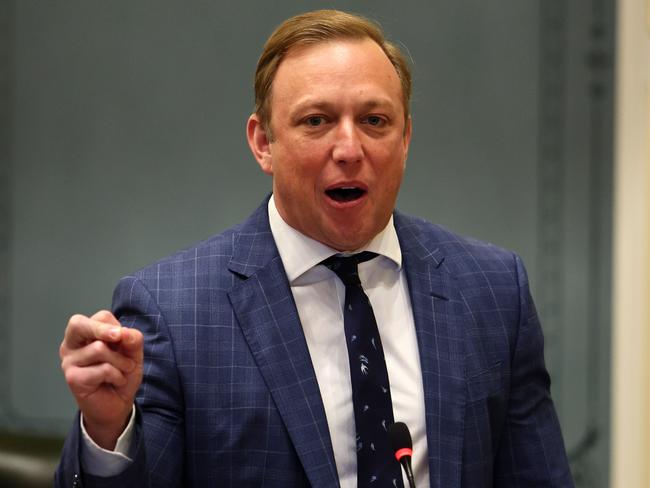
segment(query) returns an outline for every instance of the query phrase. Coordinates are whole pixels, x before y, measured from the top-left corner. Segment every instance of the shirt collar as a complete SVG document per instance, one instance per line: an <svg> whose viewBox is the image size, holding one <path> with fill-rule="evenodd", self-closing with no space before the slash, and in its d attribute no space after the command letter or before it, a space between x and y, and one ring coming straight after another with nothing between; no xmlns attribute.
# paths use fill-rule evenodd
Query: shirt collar
<svg viewBox="0 0 650 488"><path fill-rule="evenodd" d="M272 195L268 203L268 212L271 231L290 283L295 280L325 259L339 252L303 234L286 223L279 214ZM369 251L379 254L393 262L397 270L401 269L402 257L397 235L391 214L389 222L383 230L379 233L364 247L354 252Z"/></svg>

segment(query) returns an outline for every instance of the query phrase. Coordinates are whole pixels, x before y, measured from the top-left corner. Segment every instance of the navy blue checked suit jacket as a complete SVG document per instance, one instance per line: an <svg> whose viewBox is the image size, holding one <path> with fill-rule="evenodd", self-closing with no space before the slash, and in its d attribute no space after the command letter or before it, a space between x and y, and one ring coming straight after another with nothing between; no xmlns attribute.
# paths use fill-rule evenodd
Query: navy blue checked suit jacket
<svg viewBox="0 0 650 488"><path fill-rule="evenodd" d="M232 486L237 487L338 487L337 473L323 403L287 278L270 230L265 201L246 222L121 280L115 290L113 310L123 325L140 329L145 337L144 379L136 399L137 414L133 448L134 462L119 477L99 478L83 473L79 458L80 435L77 418L67 439L55 478L57 486L190 487ZM470 487L573 487L556 413L549 395L549 378L543 361L543 338L522 264L516 255L488 244L462 238L440 227L396 212L394 220L401 246L417 333L425 399L430 485L439 488Z"/></svg>

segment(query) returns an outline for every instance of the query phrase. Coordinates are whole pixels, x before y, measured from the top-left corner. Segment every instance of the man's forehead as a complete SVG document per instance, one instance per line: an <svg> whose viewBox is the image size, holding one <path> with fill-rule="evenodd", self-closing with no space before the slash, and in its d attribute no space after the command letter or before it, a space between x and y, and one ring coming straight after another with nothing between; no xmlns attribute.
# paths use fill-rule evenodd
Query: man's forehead
<svg viewBox="0 0 650 488"><path fill-rule="evenodd" d="M283 85L293 86L306 81L320 85L320 89L327 88L328 84L343 83L358 85L366 83L370 86L378 82L391 84L401 92L401 85L399 75L395 67L383 50L376 42L369 38L357 39L344 39L299 46L287 53L278 67L272 85L272 91L280 78Z"/></svg>
<svg viewBox="0 0 650 488"><path fill-rule="evenodd" d="M391 62L380 45L370 37L338 37L334 38L317 41L297 44L289 48L282 57L279 66L288 60L296 58L307 58L311 52L315 52L324 48L341 47L352 45L363 45L372 46L372 50L378 53L382 53L388 62ZM366 56L370 55L370 51Z"/></svg>

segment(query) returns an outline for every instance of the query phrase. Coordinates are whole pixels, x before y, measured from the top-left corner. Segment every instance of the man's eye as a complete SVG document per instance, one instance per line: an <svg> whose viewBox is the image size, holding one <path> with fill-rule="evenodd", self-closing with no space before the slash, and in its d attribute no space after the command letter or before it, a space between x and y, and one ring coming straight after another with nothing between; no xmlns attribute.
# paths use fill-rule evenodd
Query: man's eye
<svg viewBox="0 0 650 488"><path fill-rule="evenodd" d="M382 117L376 116L367 116L366 121L369 125L374 126L378 126L382 125L383 121Z"/></svg>
<svg viewBox="0 0 650 488"><path fill-rule="evenodd" d="M323 117L319 116L312 116L308 118L307 117L306 122L307 124L312 127L317 127L321 125L324 121Z"/></svg>

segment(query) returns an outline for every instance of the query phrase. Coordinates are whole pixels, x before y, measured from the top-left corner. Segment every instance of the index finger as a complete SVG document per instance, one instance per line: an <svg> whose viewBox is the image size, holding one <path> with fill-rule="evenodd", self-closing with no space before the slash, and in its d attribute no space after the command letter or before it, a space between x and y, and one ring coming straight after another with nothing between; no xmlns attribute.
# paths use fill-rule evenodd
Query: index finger
<svg viewBox="0 0 650 488"><path fill-rule="evenodd" d="M92 321L93 320L114 325L120 327L122 327L120 323L117 319L110 311L106 310L100 310L90 317Z"/></svg>
<svg viewBox="0 0 650 488"><path fill-rule="evenodd" d="M121 326L98 321L80 314L75 314L70 318L65 331L64 340L64 345L69 349L75 349L81 347L94 340L100 340L111 343L119 342L121 339Z"/></svg>

